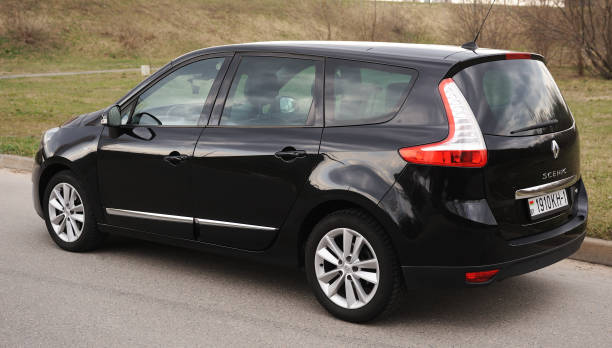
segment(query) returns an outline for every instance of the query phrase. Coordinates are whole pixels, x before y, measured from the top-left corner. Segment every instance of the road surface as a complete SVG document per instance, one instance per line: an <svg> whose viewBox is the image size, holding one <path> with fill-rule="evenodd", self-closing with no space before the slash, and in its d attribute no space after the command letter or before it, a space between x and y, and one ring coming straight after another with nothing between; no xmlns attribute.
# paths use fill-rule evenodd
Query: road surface
<svg viewBox="0 0 612 348"><path fill-rule="evenodd" d="M221 346L334 346L398 346L411 347L434 346L481 346L612 347L612 268L569 260L563 261L545 269L498 283L486 288L412 292L393 316L367 325L351 324L334 319L319 305L311 294L302 271L269 266L130 239L112 238L102 250L82 254L65 252L56 247L31 205L29 174L0 170L0 347L67 346L164 346L168 347Z"/></svg>

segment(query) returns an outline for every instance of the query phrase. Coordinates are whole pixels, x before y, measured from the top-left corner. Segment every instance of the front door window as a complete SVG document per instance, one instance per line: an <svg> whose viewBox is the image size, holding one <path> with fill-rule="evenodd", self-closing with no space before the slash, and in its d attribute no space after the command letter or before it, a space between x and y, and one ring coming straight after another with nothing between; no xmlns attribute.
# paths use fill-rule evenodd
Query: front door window
<svg viewBox="0 0 612 348"><path fill-rule="evenodd" d="M133 125L160 126L197 126L206 100L211 90L212 85L222 65L224 58L212 58L198 61L178 69L166 76L146 91L140 95L129 123Z"/></svg>

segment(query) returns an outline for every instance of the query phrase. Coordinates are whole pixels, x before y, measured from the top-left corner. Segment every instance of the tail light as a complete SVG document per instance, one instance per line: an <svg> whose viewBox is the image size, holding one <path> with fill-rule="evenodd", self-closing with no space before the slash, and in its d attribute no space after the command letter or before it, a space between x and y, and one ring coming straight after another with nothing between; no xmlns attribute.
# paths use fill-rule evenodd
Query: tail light
<svg viewBox="0 0 612 348"><path fill-rule="evenodd" d="M449 124L449 132L446 139L437 143L399 149L400 156L406 161L419 164L462 167L483 167L487 161L487 151L481 131L476 119L467 101L451 77L440 82L439 89L445 108Z"/></svg>
<svg viewBox="0 0 612 348"><path fill-rule="evenodd" d="M506 60L521 59L532 59L532 55L529 53L509 53L507 54L506 55Z"/></svg>
<svg viewBox="0 0 612 348"><path fill-rule="evenodd" d="M494 270L483 271L477 272L466 272L465 275L465 279L467 283L485 283L492 279L499 271L500 270L496 269Z"/></svg>

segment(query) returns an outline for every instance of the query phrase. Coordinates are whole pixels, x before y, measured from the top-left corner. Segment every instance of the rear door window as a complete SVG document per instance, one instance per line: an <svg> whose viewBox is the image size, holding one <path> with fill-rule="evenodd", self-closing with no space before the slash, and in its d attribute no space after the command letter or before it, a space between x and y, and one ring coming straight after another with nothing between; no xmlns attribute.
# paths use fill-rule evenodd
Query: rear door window
<svg viewBox="0 0 612 348"><path fill-rule="evenodd" d="M334 59L328 59L326 63L326 85L325 122L326 126L333 126L377 123L387 121L396 114L406 98L414 79L415 72L410 69L376 64Z"/></svg>
<svg viewBox="0 0 612 348"><path fill-rule="evenodd" d="M570 128L573 124L572 116L553 78L543 62L536 60L519 59L521 60L506 60L483 63L468 67L456 74L453 78L468 101L477 119L484 134L508 136L517 136L534 135L560 131ZM544 127L529 129L540 125L545 125Z"/></svg>
<svg viewBox="0 0 612 348"><path fill-rule="evenodd" d="M314 119L315 89L315 83L319 61L306 59L260 56L246 56L241 59L240 64L232 83L222 114L220 124L224 126L300 126L311 125ZM320 74L322 69L318 68Z"/></svg>

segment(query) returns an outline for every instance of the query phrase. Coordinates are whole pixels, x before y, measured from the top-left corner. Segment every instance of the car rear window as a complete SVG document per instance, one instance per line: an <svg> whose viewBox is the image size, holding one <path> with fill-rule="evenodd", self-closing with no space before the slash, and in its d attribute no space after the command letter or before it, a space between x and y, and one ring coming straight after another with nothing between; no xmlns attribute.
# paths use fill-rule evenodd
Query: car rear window
<svg viewBox="0 0 612 348"><path fill-rule="evenodd" d="M542 134L561 131L570 128L573 124L572 116L553 78L543 62L536 60L519 59L521 60L506 60L483 63L468 67L456 74L453 78L465 96L475 115L484 134L508 136L521 136ZM525 129L540 125L546 125L540 128Z"/></svg>
<svg viewBox="0 0 612 348"><path fill-rule="evenodd" d="M409 91L415 74L414 70L377 64L335 59L328 59L326 63L326 86L325 121L327 126L367 124L382 122L392 118L399 110Z"/></svg>

